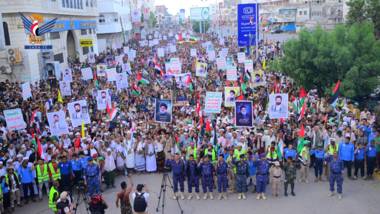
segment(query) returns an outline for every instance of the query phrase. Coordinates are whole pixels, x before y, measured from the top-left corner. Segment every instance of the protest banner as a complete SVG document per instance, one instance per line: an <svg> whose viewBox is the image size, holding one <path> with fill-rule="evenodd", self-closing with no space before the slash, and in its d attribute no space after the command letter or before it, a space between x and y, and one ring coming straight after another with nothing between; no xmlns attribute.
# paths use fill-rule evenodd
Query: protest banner
<svg viewBox="0 0 380 214"><path fill-rule="evenodd" d="M164 48L158 48L158 52L157 53L158 57L164 57Z"/></svg>
<svg viewBox="0 0 380 214"><path fill-rule="evenodd" d="M22 113L20 108L15 109L5 110L4 111L4 115L6 122L8 130L11 131L24 129L26 128L26 124L24 121Z"/></svg>
<svg viewBox="0 0 380 214"><path fill-rule="evenodd" d="M85 68L81 69L82 77L83 80L86 80L93 79L93 75L92 70L89 66L88 68Z"/></svg>
<svg viewBox="0 0 380 214"><path fill-rule="evenodd" d="M205 108L204 113L206 113L219 114L221 109L222 97L223 92L206 92Z"/></svg>
<svg viewBox="0 0 380 214"><path fill-rule="evenodd" d="M225 57L221 57L223 58L217 58L217 63L218 69L226 69L226 61Z"/></svg>
<svg viewBox="0 0 380 214"><path fill-rule="evenodd" d="M180 74L181 72L181 63L179 59L180 58L171 58L170 61L170 67L171 73L176 74Z"/></svg>
<svg viewBox="0 0 380 214"><path fill-rule="evenodd" d="M25 100L31 97L32 97L31 89L30 87L30 83L28 82L26 82L22 84L22 91L23 99Z"/></svg>
<svg viewBox="0 0 380 214"><path fill-rule="evenodd" d="M196 49L191 49L191 57L196 57L197 56L197 52Z"/></svg>
<svg viewBox="0 0 380 214"><path fill-rule="evenodd" d="M106 70L107 74L107 80L110 81L116 81L116 68L111 68Z"/></svg>
<svg viewBox="0 0 380 214"><path fill-rule="evenodd" d="M233 80L231 81L236 81L237 79L237 70L236 66L231 66L227 67L227 78L229 81Z"/></svg>
<svg viewBox="0 0 380 214"><path fill-rule="evenodd" d="M243 52L241 52L237 54L238 59L238 63L244 63L245 61L245 53Z"/></svg>
<svg viewBox="0 0 380 214"><path fill-rule="evenodd" d="M247 60L246 58L245 63L245 71L249 70L247 71L252 72L253 72L253 61L251 60Z"/></svg>
<svg viewBox="0 0 380 214"><path fill-rule="evenodd" d="M211 50L213 51L209 51L208 54L208 59L211 60L215 60L215 50Z"/></svg>

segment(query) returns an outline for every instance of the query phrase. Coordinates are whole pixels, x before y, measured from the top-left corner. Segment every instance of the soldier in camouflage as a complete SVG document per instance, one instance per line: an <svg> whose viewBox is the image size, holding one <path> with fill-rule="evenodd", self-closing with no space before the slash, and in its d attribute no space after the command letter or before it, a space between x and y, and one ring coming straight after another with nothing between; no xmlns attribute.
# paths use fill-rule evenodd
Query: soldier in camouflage
<svg viewBox="0 0 380 214"><path fill-rule="evenodd" d="M294 189L294 183L296 179L296 167L292 162L292 158L290 155L287 160L287 162L285 166L285 180L284 187L285 191L284 195L287 196L288 196L287 192L287 188L290 183L291 186L291 193L294 197L295 196Z"/></svg>

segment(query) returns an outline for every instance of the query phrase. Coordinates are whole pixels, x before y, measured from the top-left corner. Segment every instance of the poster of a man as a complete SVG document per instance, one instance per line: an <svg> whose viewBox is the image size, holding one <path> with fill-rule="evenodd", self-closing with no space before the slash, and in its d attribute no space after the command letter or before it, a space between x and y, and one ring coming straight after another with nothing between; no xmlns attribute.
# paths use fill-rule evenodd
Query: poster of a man
<svg viewBox="0 0 380 214"><path fill-rule="evenodd" d="M106 72L104 63L103 65L97 65L97 76L105 76Z"/></svg>
<svg viewBox="0 0 380 214"><path fill-rule="evenodd" d="M235 101L235 116L236 126L239 127L252 127L253 123L252 110L252 101Z"/></svg>
<svg viewBox="0 0 380 214"><path fill-rule="evenodd" d="M124 65L123 63L122 70L123 72L128 74L131 75L131 69L129 65L129 63L125 63Z"/></svg>
<svg viewBox="0 0 380 214"><path fill-rule="evenodd" d="M72 123L73 127L80 126L82 123L82 119L84 122L84 124L89 124L90 122L90 120L88 112L88 108L85 100L79 100L81 101L71 102L73 103L68 103L68 107Z"/></svg>
<svg viewBox="0 0 380 214"><path fill-rule="evenodd" d="M65 68L64 70L63 68L62 74L63 78L61 79L64 81L72 82L72 70L69 68Z"/></svg>
<svg viewBox="0 0 380 214"><path fill-rule="evenodd" d="M68 134L69 132L67 123L65 119L65 115L63 111L62 110L60 111L47 113L47 118L51 129L52 135L57 135L59 136L63 134Z"/></svg>
<svg viewBox="0 0 380 214"><path fill-rule="evenodd" d="M153 60L155 60L153 56L148 56L147 60L148 62L148 67L150 68L154 68L155 66L155 61Z"/></svg>
<svg viewBox="0 0 380 214"><path fill-rule="evenodd" d="M197 63L196 74L196 76L206 77L207 75L207 64L205 63Z"/></svg>
<svg viewBox="0 0 380 214"><path fill-rule="evenodd" d="M64 96L71 96L71 93L70 82L66 81L60 81L60 87L61 95Z"/></svg>
<svg viewBox="0 0 380 214"><path fill-rule="evenodd" d="M128 82L127 77L125 73L120 73L116 75L116 79L117 89L127 88L128 86Z"/></svg>
<svg viewBox="0 0 380 214"><path fill-rule="evenodd" d="M270 119L287 118L288 116L288 94L270 94L269 98L270 104L270 109L269 113Z"/></svg>
<svg viewBox="0 0 380 214"><path fill-rule="evenodd" d="M171 123L172 121L172 101L170 100L160 100L156 99L155 106L155 120L156 122L167 123Z"/></svg>
<svg viewBox="0 0 380 214"><path fill-rule="evenodd" d="M95 63L96 62L95 59L95 53L94 52L90 52L89 54L88 52L88 62L91 63Z"/></svg>
<svg viewBox="0 0 380 214"><path fill-rule="evenodd" d="M251 73L253 74L253 79L254 87L260 86L264 86L265 84L264 76L263 75L263 71L259 71Z"/></svg>
<svg viewBox="0 0 380 214"><path fill-rule="evenodd" d="M111 101L110 96L108 92L108 90L98 90L97 93L97 109L99 110L103 110L107 108L107 102L109 106L109 108L113 108L111 106Z"/></svg>
<svg viewBox="0 0 380 214"><path fill-rule="evenodd" d="M226 107L230 107L235 106L235 101L236 97L240 94L239 93L240 88L238 87L226 87L225 90L225 105Z"/></svg>
<svg viewBox="0 0 380 214"><path fill-rule="evenodd" d="M233 57L231 56L227 56L226 59L226 66L232 66L233 64Z"/></svg>

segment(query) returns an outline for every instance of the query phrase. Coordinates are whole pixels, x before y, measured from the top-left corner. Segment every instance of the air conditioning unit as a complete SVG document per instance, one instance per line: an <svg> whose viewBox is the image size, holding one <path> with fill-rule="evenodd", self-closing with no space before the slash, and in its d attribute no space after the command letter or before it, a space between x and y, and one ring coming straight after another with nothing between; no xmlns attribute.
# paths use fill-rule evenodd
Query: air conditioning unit
<svg viewBox="0 0 380 214"><path fill-rule="evenodd" d="M12 64L17 63L21 63L22 61L22 55L19 47L17 48L7 48L7 55L8 63Z"/></svg>
<svg viewBox="0 0 380 214"><path fill-rule="evenodd" d="M8 74L12 73L12 67L8 64L0 64L0 70L2 74Z"/></svg>

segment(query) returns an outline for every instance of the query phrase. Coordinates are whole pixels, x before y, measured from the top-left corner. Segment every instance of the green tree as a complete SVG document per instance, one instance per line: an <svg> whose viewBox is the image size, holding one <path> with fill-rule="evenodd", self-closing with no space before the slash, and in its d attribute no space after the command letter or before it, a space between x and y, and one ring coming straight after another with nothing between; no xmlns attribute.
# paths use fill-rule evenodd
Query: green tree
<svg viewBox="0 0 380 214"><path fill-rule="evenodd" d="M377 36L380 32L380 1L378 0L367 0L367 9L366 7L367 17L370 21L371 20L374 25L375 30L377 31Z"/></svg>
<svg viewBox="0 0 380 214"><path fill-rule="evenodd" d="M202 22L202 33L206 32L205 31L207 32L210 27L211 27L209 22ZM194 31L198 33L200 32L199 26L199 22L194 22L192 26Z"/></svg>
<svg viewBox="0 0 380 214"><path fill-rule="evenodd" d="M151 10L150 15L150 19L151 27L155 27L157 23L157 20L153 12Z"/></svg>
<svg viewBox="0 0 380 214"><path fill-rule="evenodd" d="M277 57L272 61L273 60L268 60L267 67L267 68L269 71L273 71L280 72L281 71L280 62L279 58Z"/></svg>
<svg viewBox="0 0 380 214"><path fill-rule="evenodd" d="M380 42L375 40L373 35L374 27L371 22L365 22L360 24L356 23L349 28L343 25L339 25L331 32L323 31L319 24L311 35L306 29L302 29L298 39L292 39L283 44L284 57L281 58L280 67L282 73L293 78L297 85L303 86L306 90L317 89L320 96L326 95L330 95L337 81L340 80L340 90L342 95L348 98L370 95L379 84L380 68Z"/></svg>
<svg viewBox="0 0 380 214"><path fill-rule="evenodd" d="M347 14L346 17L346 22L349 27L355 23L361 23L365 21L372 21L375 30L378 34L380 31L380 1L378 0L351 0L348 2L346 2L346 5L350 7L350 9Z"/></svg>

